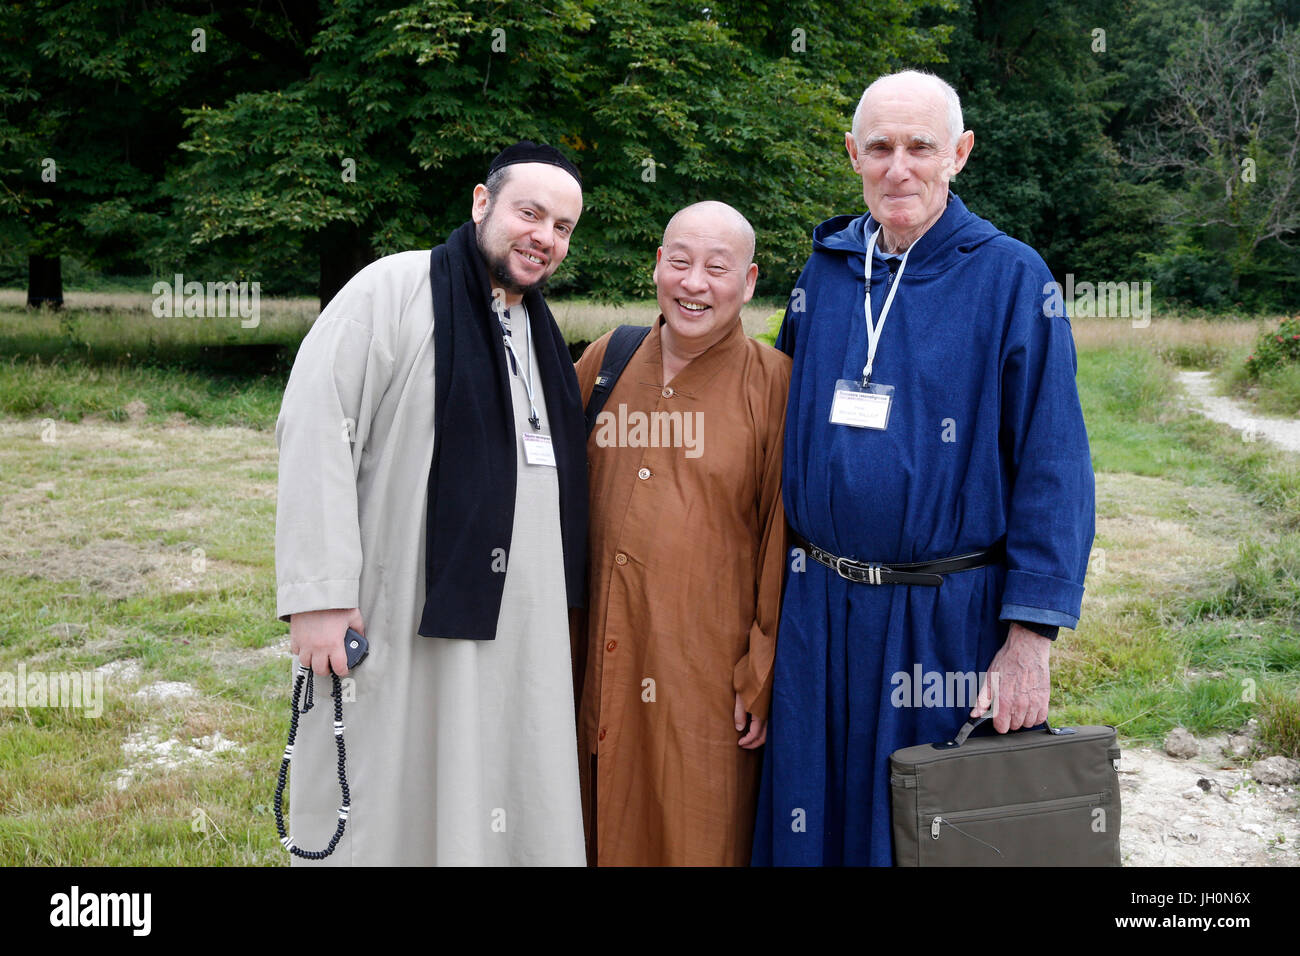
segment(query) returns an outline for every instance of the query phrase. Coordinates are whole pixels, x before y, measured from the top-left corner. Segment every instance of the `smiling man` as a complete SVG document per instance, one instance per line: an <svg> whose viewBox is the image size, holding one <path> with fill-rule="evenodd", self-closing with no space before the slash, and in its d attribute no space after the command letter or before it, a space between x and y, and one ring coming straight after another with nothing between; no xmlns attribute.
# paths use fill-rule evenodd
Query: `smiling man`
<svg viewBox="0 0 1300 956"><path fill-rule="evenodd" d="M590 609L576 656L586 658L580 683L579 730L590 860L601 865L741 865L748 861L775 642L785 537L780 491L781 439L790 365L785 355L744 335L740 311L755 291L754 231L737 210L719 202L703 202L677 212L665 230L654 271L660 316L609 393L603 414L632 427L594 429L587 447L591 465ZM591 345L577 365L584 400L592 395L611 337L606 336Z"/></svg>
<svg viewBox="0 0 1300 956"><path fill-rule="evenodd" d="M580 864L584 863L567 610L583 602L587 504L583 416L570 354L538 289L563 261L582 208L581 181L573 164L554 148L523 142L501 151L472 195L471 219L434 250L391 255L361 270L322 312L298 352L277 425L280 460L276 547L279 615L290 622L290 651L318 675L347 673L343 638L349 625L368 636L371 656L356 669L345 712L350 805L345 836L327 863L364 865ZM303 717L293 758L290 837L302 849L319 850L334 832L340 803L331 707L319 706Z"/></svg>
<svg viewBox="0 0 1300 956"><path fill-rule="evenodd" d="M1075 354L1068 319L1044 310L1044 288L1053 278L1037 253L970 212L948 187L970 158L975 133L964 129L957 93L935 76L910 71L880 78L865 90L845 142L850 162L862 181L867 214L832 218L814 230L812 255L792 294L777 345L794 358L785 443L784 498L794 544L785 593L753 862L800 865L891 864L889 757L896 748L951 739L968 717L990 713L998 733L1043 722L1049 704L1049 649L1059 627L1077 625L1094 524L1093 473L1074 376ZM914 674L923 676L926 693L899 693Z"/></svg>

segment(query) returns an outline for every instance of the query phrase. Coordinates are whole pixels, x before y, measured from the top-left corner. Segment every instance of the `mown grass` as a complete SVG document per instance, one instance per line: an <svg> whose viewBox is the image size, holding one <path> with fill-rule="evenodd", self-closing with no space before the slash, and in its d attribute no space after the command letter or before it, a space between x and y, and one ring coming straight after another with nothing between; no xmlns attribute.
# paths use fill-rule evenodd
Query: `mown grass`
<svg viewBox="0 0 1300 956"><path fill-rule="evenodd" d="M63 357L54 362L11 358L0 365L0 547L0 669L86 670L119 661L140 670L107 678L103 715L95 720L61 708L0 709L0 864L284 864L268 808L287 723L285 627L274 618L274 421L283 379L221 381L189 370ZM1168 328L1158 319L1146 330L1082 324L1078 378L1098 479L1098 531L1080 630L1061 634L1053 658L1053 715L1063 723L1114 723L1129 740L1157 741L1176 724L1201 734L1236 729L1255 717L1262 751L1300 755L1300 485L1296 459L1181 409L1172 363L1214 367L1254 332L1207 322ZM135 734L190 744L218 733L243 748L174 769L140 767L123 789L118 774L132 762L122 747ZM188 682L196 695L172 704L137 697L139 688L161 681ZM588 314L593 323L623 316ZM749 310L764 321L771 309Z"/></svg>
<svg viewBox="0 0 1300 956"><path fill-rule="evenodd" d="M93 365L79 359L55 363L37 358L13 357L0 361L0 408L8 415L78 422L89 415L120 422L138 416L157 424L178 415L196 423L211 425L235 425L264 429L274 426L286 380L283 376L215 376L183 369L117 365Z"/></svg>
<svg viewBox="0 0 1300 956"><path fill-rule="evenodd" d="M1297 457L1242 437L1181 407L1174 365L1214 365L1234 355L1230 336L1247 337L1235 327L1215 341L1178 341L1178 332L1145 344L1129 340L1081 349L1078 379L1100 492L1118 475L1148 478L1111 503L1099 492L1097 547L1110 562L1092 562L1081 629L1060 646L1053 688L1066 720L1117 724L1127 736L1155 741L1178 724L1200 734L1238 728L1253 716L1260 721L1260 742L1271 751L1300 756L1300 557L1300 472ZM1125 525L1153 523L1163 528L1163 548L1140 550L1131 542L1113 542ZM1132 552L1153 574L1114 573L1115 560Z"/></svg>

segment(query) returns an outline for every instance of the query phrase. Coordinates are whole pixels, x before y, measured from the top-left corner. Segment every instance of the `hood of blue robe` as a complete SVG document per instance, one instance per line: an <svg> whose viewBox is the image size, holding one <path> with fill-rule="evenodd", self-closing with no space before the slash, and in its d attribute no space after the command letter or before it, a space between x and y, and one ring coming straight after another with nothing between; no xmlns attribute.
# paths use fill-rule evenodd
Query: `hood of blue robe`
<svg viewBox="0 0 1300 956"><path fill-rule="evenodd" d="M921 276L941 273L959 264L963 257L973 254L981 245L1005 234L989 222L971 213L956 194L950 192L946 209L940 219L914 243L907 261L906 273L912 276ZM813 232L813 250L844 255L845 266L857 275L862 275L868 239L880 224L867 212L858 216L842 215L825 220Z"/></svg>

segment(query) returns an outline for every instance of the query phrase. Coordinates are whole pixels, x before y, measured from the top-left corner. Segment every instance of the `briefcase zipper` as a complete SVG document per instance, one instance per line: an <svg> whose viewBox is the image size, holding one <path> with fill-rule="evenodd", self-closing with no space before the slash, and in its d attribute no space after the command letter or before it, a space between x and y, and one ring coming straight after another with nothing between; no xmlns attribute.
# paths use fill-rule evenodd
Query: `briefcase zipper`
<svg viewBox="0 0 1300 956"><path fill-rule="evenodd" d="M1074 797L976 810L960 811L933 817L930 829L932 840L939 840L942 825L947 825L958 832L999 852L997 848L962 830L955 823L1019 816L1100 805L1110 798L1111 792L1107 790L1099 793Z"/></svg>
<svg viewBox="0 0 1300 956"><path fill-rule="evenodd" d="M946 824L959 833L988 847L1000 856L1002 855L1001 851L995 846L968 833L957 826L949 820L937 815L933 821L931 827L931 831L932 839L938 840L941 824Z"/></svg>

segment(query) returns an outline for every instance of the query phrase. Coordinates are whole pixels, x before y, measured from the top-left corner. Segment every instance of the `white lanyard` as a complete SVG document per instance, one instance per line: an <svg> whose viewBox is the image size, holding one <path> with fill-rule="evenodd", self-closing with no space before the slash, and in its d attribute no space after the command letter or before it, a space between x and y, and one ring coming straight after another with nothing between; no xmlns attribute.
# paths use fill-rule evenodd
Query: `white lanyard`
<svg viewBox="0 0 1300 956"><path fill-rule="evenodd" d="M879 227L870 237L867 248L864 272L865 290L865 301L864 308L866 319L868 339L868 351L867 362L863 370L863 385L868 384L872 373L874 359L886 319L899 286L911 247L904 254L883 307L881 316L878 323L874 322L871 301L871 278L874 250L880 231Z"/></svg>
<svg viewBox="0 0 1300 956"><path fill-rule="evenodd" d="M521 371L519 375L525 387L530 409L530 423L535 430L540 430L540 418L534 401L534 367L531 361L531 326L525 305L524 310L524 323L526 331L526 349L529 353L530 361L528 365L528 377L524 378ZM498 311L498 318L502 329L504 346L509 352L516 370L520 370L523 366L513 347L510 333L507 328L503 311Z"/></svg>

